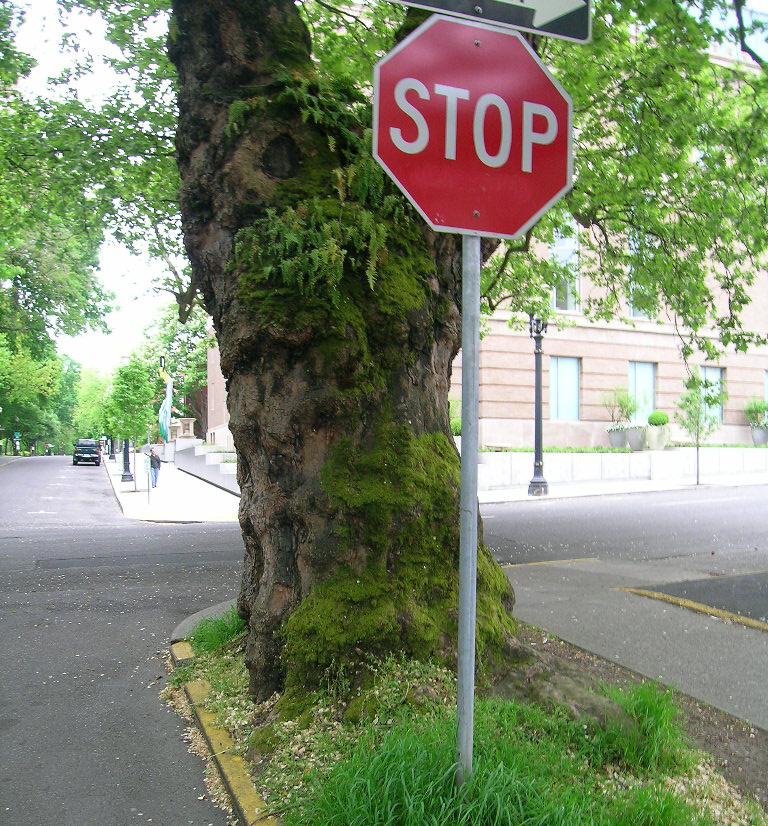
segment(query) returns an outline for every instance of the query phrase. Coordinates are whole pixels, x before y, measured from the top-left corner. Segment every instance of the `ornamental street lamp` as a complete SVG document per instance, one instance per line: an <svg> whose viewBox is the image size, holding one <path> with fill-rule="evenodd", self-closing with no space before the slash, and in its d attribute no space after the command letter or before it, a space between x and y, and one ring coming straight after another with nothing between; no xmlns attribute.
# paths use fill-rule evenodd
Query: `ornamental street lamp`
<svg viewBox="0 0 768 826"><path fill-rule="evenodd" d="M121 481L128 482L135 480L130 469L129 446L129 439L126 437L124 441L123 450L123 472L121 476Z"/></svg>
<svg viewBox="0 0 768 826"><path fill-rule="evenodd" d="M535 410L534 423L535 427L534 436L534 474L529 484L528 494L535 496L548 495L548 486L543 474L542 427L542 338L547 329L547 322L534 317L533 314L529 314L529 333L535 344L534 352L535 358Z"/></svg>
<svg viewBox="0 0 768 826"><path fill-rule="evenodd" d="M129 438L126 436L123 447L123 472L121 476L121 481L126 482L135 481L130 469L129 444ZM129 357L125 356L121 356L121 366L128 366L129 362Z"/></svg>

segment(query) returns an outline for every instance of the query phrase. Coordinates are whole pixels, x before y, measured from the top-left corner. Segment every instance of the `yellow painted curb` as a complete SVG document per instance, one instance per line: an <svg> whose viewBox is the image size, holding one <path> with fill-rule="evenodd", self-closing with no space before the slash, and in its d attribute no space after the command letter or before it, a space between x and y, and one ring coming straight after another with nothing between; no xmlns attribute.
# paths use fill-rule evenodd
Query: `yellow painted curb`
<svg viewBox="0 0 768 826"><path fill-rule="evenodd" d="M200 730L203 735L230 798L234 811L242 826L279 826L279 821L269 814L266 804L256 792L244 760L234 752L234 743L228 733L217 726L215 722L215 716L204 708L204 703L211 686L205 681L200 680L183 684L184 690L191 705ZM174 665L184 664L194 659L194 654L188 642L182 641L171 645L171 655Z"/></svg>
<svg viewBox="0 0 768 826"><path fill-rule="evenodd" d="M194 659L194 652L189 642L185 641L181 641L171 645L171 655L174 666L178 666L183 665Z"/></svg>
<svg viewBox="0 0 768 826"><path fill-rule="evenodd" d="M210 688L206 681L193 681L184 685L185 692L192 706L201 731L205 738L229 795L235 812L243 826L252 826L257 823L263 826L278 826L278 821L268 813L266 804L257 793L253 785L244 760L234 753L234 744L230 736L216 725L214 715L202 707Z"/></svg>
<svg viewBox="0 0 768 826"><path fill-rule="evenodd" d="M721 609L716 608L682 598L658 592L637 588L626 587L617 590L654 599L682 607L695 612L712 616L726 622L736 623L751 628L762 631L768 631L768 623L746 617Z"/></svg>
<svg viewBox="0 0 768 826"><path fill-rule="evenodd" d="M544 561L525 563L508 563L501 565L501 569L509 569L527 567L536 567L551 566L573 564L599 561L599 558L593 557L588 557L584 558L575 558L569 559Z"/></svg>

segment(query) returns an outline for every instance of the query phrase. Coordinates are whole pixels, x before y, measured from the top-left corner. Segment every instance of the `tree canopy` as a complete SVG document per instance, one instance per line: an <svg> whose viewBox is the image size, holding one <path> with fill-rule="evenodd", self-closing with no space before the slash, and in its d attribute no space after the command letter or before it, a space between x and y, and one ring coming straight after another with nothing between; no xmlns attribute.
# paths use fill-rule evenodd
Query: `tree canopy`
<svg viewBox="0 0 768 826"><path fill-rule="evenodd" d="M767 17L753 11L741 0L700 0L682 5L664 0L639 5L618 0L600 0L594 4L594 42L582 47L547 38L532 38L534 45L575 100L575 187L565 203L549 215L522 241L506 245L511 254L493 259L484 273L484 306L488 312L505 300L515 309L546 314L549 289L569 276L556 262L542 260L536 241L549 244L555 235L572 232L572 218L580 229L581 268L603 291L583 308L598 318L617 313L621 296L632 294L633 305L649 313L666 313L679 326L685 348L700 346L712 353L709 327L719 332L722 343L742 349L760 339L740 323L740 311L749 300L748 289L765 264L766 232L764 213L766 133L766 68L763 44ZM97 110L83 113L77 125L86 134L99 135L97 166L117 207L107 220L111 231L131 244L142 240L169 265L166 284L186 307L195 297L187 272L173 261L181 249L177 202L178 175L174 166L175 73L163 50L170 3L165 0L61 0L61 8L102 14L121 56L108 60L125 84ZM373 63L387 51L405 15L403 7L375 1L349 6L306 1L298 5L311 37L320 83L332 96L340 84L370 90ZM752 60L755 71L710 61L710 50L730 44ZM363 99L344 96L352 130L369 128L370 112ZM305 117L318 118L325 103L304 93ZM714 288L726 294L726 313L714 313ZM232 109L230 129L237 130L248 110Z"/></svg>
<svg viewBox="0 0 768 826"><path fill-rule="evenodd" d="M8 0L0 4L0 221L4 229L0 243L0 329L12 348L21 343L37 355L52 351L52 341L58 333L76 334L90 327L103 326L101 319L108 306L108 295L96 279L97 253L105 232L102 218L106 205L99 193L99 178L90 161L90 152L82 144L82 136L76 142L73 108L65 102L24 96L16 85L30 69L33 62L14 49L12 33L21 16Z"/></svg>
<svg viewBox="0 0 768 826"><path fill-rule="evenodd" d="M130 439L136 443L144 437L155 422L156 414L152 404L153 398L153 387L147 367L138 357L133 356L127 365L121 366L116 370L111 387L104 402L103 411L103 422L109 432L121 438Z"/></svg>

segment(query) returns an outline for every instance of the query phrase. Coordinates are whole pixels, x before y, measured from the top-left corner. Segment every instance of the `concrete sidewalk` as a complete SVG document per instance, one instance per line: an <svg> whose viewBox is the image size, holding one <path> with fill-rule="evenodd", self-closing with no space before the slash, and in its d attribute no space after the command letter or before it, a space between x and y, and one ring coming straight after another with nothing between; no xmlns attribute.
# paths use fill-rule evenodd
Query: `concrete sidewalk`
<svg viewBox="0 0 768 826"><path fill-rule="evenodd" d="M120 480L123 473L123 454L116 454L116 460L109 460L105 455L103 462L113 490L125 517L131 519L158 522L238 522L239 497L180 470L172 462L162 462L157 487L148 490L148 475L144 467L145 455L137 452L136 456L137 474L134 469L134 456L131 451L129 459L134 481L126 482Z"/></svg>
<svg viewBox="0 0 768 826"><path fill-rule="evenodd" d="M132 451L129 458L135 482L122 482L123 457L121 452L111 461L105 457L103 463L125 518L159 522L237 522L240 498L237 494L229 492L195 475L181 470L172 462L162 462L157 488L151 489L147 498L147 476L144 466L144 453L136 453L138 474L134 473L134 457ZM628 494L695 487L688 476L668 479L617 479L611 480L549 483L549 493L542 497L529 496L527 482L511 486L478 491L479 505L512 502L535 502L549 499ZM702 485L715 486L768 485L768 473L710 474L703 477Z"/></svg>
<svg viewBox="0 0 768 826"><path fill-rule="evenodd" d="M549 483L547 496L529 496L527 484L504 488L478 491L479 504L495 504L519 501L540 501L550 499L629 494L693 488L697 486L687 478L664 480L614 480ZM756 474L736 474L704 477L701 482L701 487L733 487L755 485L768 485L768 473Z"/></svg>
<svg viewBox="0 0 768 826"><path fill-rule="evenodd" d="M636 588L657 589L658 583L684 583L710 576L728 576L715 566L708 554L649 560L632 560L589 558L503 566L515 592L515 617L587 651L664 684L768 731L768 705L764 688L768 675L768 633L757 628L720 618L715 611L690 610L683 600L668 602L637 594ZM765 568L767 552L748 555L729 554L726 563L744 573Z"/></svg>

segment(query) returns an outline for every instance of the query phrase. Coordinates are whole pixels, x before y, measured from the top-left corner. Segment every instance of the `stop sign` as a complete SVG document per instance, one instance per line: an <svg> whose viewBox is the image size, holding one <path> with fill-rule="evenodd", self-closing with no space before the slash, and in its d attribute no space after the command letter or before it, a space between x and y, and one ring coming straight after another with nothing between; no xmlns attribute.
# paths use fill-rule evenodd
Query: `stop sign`
<svg viewBox="0 0 768 826"><path fill-rule="evenodd" d="M434 230L514 239L525 233L572 185L572 101L518 32L433 15L377 64L374 73L374 156Z"/></svg>

